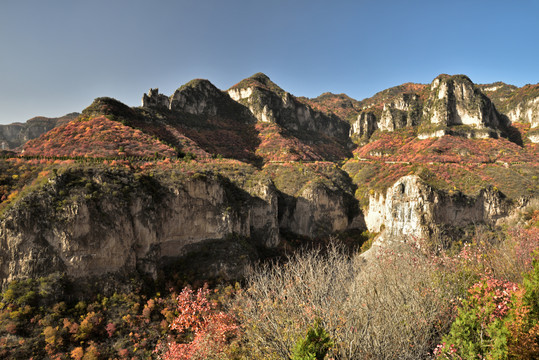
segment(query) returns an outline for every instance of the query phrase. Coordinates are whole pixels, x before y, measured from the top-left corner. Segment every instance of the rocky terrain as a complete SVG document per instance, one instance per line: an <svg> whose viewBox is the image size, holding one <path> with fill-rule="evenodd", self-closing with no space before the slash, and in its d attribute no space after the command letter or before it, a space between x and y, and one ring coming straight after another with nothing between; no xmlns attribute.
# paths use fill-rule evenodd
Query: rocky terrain
<svg viewBox="0 0 539 360"><path fill-rule="evenodd" d="M35 138L59 125L64 124L75 119L80 113L71 113L58 118L36 117L31 119L24 123L14 123L7 125L0 125L0 143L2 147L2 150L7 150L16 149L28 141Z"/></svg>
<svg viewBox="0 0 539 360"><path fill-rule="evenodd" d="M192 80L167 97L154 88L142 97L142 106L131 108L111 98L98 98L76 118L74 114L37 126L38 120L3 127L10 149L23 144L20 155L4 155L0 180L0 275L3 285L14 279L40 276L60 272L74 278L136 272L155 277L166 264L182 264L201 277L233 279L241 277L246 264L300 243L316 242L335 235L352 237L358 247L366 238L357 234L366 231L376 236L375 245L399 242L409 238L442 239L446 245L462 237L468 227L480 224L494 228L533 202L539 193L538 137L539 113L537 86L518 88L502 84L476 85L466 76L439 75L430 85L406 84L387 90L361 101L328 93L314 99L296 98L259 72L223 92L207 80Z"/></svg>

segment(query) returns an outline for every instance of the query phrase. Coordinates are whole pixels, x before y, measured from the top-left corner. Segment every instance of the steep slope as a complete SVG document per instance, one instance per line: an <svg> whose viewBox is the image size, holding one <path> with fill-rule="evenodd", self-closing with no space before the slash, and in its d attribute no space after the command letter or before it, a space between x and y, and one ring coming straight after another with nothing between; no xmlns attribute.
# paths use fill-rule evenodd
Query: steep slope
<svg viewBox="0 0 539 360"><path fill-rule="evenodd" d="M421 138L438 137L448 134L455 134L468 137L498 137L502 134L506 134L508 123L497 111L493 104L469 78L463 75L439 75L429 86L425 85L408 83L381 92L369 99L362 101L365 108L352 124L351 136L358 142L366 143L375 130L388 131L393 131L404 128L418 128L418 134Z"/></svg>
<svg viewBox="0 0 539 360"><path fill-rule="evenodd" d="M373 109L382 110L383 106L387 103L392 101L399 96L406 94L418 94L421 99L426 99L429 86L424 84L412 83L405 83L400 85L392 87L377 93L373 96L360 101L361 106L364 108L369 108Z"/></svg>
<svg viewBox="0 0 539 360"><path fill-rule="evenodd" d="M496 82L489 84L477 84L477 87L486 95L487 95L499 111L505 113L504 104L509 97L511 97L514 92L519 87L501 82Z"/></svg>
<svg viewBox="0 0 539 360"><path fill-rule="evenodd" d="M310 132L323 133L329 136L346 143L348 135L349 127L345 122L336 117L327 116L296 100L294 96L283 90L275 84L265 74L259 73L249 78L243 80L229 89L228 92L231 98L247 106L256 118L261 122L268 122L275 123L288 130L300 132L306 131Z"/></svg>
<svg viewBox="0 0 539 360"><path fill-rule="evenodd" d="M282 160L282 152L275 152L279 147L284 146L291 155L287 160L337 160L346 158L350 155L349 148L351 144L348 137L349 125L344 121L332 114L325 114L296 99L293 95L283 90L262 73L258 73L229 88L228 93L231 98L248 108L258 122L257 127L260 131L261 143L258 151L266 160Z"/></svg>
<svg viewBox="0 0 539 360"><path fill-rule="evenodd" d="M526 138L535 143L539 142L539 84L533 85L526 85L520 88L513 85L509 85L502 82L495 82L497 83L479 85L480 89L493 101L499 111L506 116L513 123L529 123L531 129L526 133Z"/></svg>
<svg viewBox="0 0 539 360"><path fill-rule="evenodd" d="M461 130L469 137L498 137L506 125L489 98L479 90L468 77L461 75L450 76L446 75L439 75L431 84L429 97L425 103L423 110L423 121L424 127L421 131L421 137L439 136L447 133L451 127L464 126Z"/></svg>
<svg viewBox="0 0 539 360"><path fill-rule="evenodd" d="M258 251L279 246L284 233L313 238L357 227L352 224L354 210L350 202L351 189L345 173L335 168L332 163L306 165L271 166L261 170L246 164L224 159L203 163L175 161L142 170L128 169L124 166L39 164L42 168L57 170L36 172L25 186L7 200L0 217L0 278L3 282L22 277L35 277L61 271L74 278L138 271L150 275L166 264L187 257L191 261L197 256L210 257L210 268L201 268L195 264L195 269L210 277L237 278L249 261L256 260ZM213 258L216 249L220 249L222 258Z"/></svg>
<svg viewBox="0 0 539 360"><path fill-rule="evenodd" d="M152 89L148 94L144 94L142 112L143 118L152 119L150 123L142 121L132 122L133 126L150 131L170 143L182 147L175 139L180 134L201 148L208 154L234 158L257 163L270 161L303 160L309 161L343 159L350 156L348 136L348 125L333 115L328 117L300 102L279 87L263 74L257 74L239 83L226 92L222 92L206 80L194 80L181 87L169 98L158 93L158 89ZM200 152L189 151L199 156ZM170 133L163 135L164 129ZM158 123L160 128L153 129Z"/></svg>
<svg viewBox="0 0 539 360"><path fill-rule="evenodd" d="M297 100L306 104L318 111L328 114L332 113L344 120L350 122L357 117L362 108L361 102L352 98L345 94L335 94L328 92L326 92L315 98L310 99L305 97L297 97Z"/></svg>
<svg viewBox="0 0 539 360"><path fill-rule="evenodd" d="M392 131L406 127L410 127L419 125L421 121L422 111L423 105L429 94L430 89L428 85L412 83L406 83L382 91L369 98L362 100L360 103L362 110L355 119L352 119L350 136L357 143L363 144L367 143L374 132L379 129L383 131Z"/></svg>
<svg viewBox="0 0 539 360"><path fill-rule="evenodd" d="M539 84L534 85L527 85L514 91L503 103L501 106L510 121L515 122L522 122L530 124L531 130L527 133L527 137L534 143L539 143Z"/></svg>
<svg viewBox="0 0 539 360"><path fill-rule="evenodd" d="M143 108L136 109L140 116L129 124L161 138L177 147L182 153L192 153L201 159L213 156L221 156L253 162L259 162L259 158L255 153L256 147L259 141L255 124L255 120L247 109L233 101L227 94L218 89L207 80L196 79L180 87L166 100L158 101L153 99L165 99L164 95L158 94L158 90L154 89L143 96Z"/></svg>

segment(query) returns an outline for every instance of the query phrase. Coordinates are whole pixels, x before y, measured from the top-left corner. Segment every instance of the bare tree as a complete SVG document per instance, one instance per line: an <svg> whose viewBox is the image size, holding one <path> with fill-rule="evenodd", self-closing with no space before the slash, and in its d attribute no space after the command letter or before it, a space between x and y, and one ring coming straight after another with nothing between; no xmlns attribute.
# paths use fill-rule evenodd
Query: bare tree
<svg viewBox="0 0 539 360"><path fill-rule="evenodd" d="M248 287L237 297L236 310L245 332L245 344L252 359L285 359L290 357L291 349L316 319L320 319L322 325L331 335L336 344L330 356L336 359L411 359L427 358L450 323L452 289L444 284L444 276L437 265L413 246L404 245L396 250L381 251L377 256L367 262L358 255L348 256L340 247L332 246L325 252L317 251L303 252L293 256L283 265L265 266L254 270L249 278Z"/></svg>

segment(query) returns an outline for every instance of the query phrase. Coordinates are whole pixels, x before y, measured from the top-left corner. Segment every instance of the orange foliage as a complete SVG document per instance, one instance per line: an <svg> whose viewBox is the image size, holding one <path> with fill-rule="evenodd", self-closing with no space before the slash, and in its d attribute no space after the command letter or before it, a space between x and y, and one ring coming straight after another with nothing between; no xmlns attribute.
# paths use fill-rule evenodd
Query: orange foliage
<svg viewBox="0 0 539 360"><path fill-rule="evenodd" d="M175 150L158 140L138 130L101 116L89 119L83 118L69 122L42 135L38 138L31 140L24 145L23 155L46 156L69 156L74 157L78 156L97 157L136 156L140 157L151 156L175 156Z"/></svg>
<svg viewBox="0 0 539 360"><path fill-rule="evenodd" d="M167 344L167 348L163 356L164 360L202 359L207 358L211 355L222 353L229 337L238 334L239 329L231 315L218 310L218 303L209 299L210 291L206 288L201 288L195 294L191 289L185 288L177 298L179 315L175 318L170 328L177 331L181 334L194 334L191 342L183 343L171 342ZM160 345L156 350L159 351Z"/></svg>

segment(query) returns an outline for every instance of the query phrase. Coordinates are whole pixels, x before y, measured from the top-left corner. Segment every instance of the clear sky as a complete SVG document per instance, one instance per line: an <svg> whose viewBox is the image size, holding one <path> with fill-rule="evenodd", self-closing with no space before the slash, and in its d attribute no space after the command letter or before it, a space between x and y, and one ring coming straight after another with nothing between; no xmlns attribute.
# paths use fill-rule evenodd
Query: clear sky
<svg viewBox="0 0 539 360"><path fill-rule="evenodd" d="M0 123L24 121L36 115L57 116L84 109L98 96L113 97L131 106L138 106L143 93L153 86L168 95L181 85L194 78L206 78L223 90L257 72L263 72L284 89L298 96L315 97L326 91L346 94L360 100L386 88L406 82L430 83L439 73L466 74L476 83L505 82L520 86L539 82L539 0L501 1L459 0L445 1L381 0L333 1L301 0L35 0L2 0L0 6Z"/></svg>

